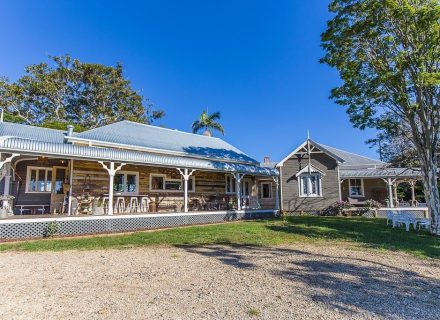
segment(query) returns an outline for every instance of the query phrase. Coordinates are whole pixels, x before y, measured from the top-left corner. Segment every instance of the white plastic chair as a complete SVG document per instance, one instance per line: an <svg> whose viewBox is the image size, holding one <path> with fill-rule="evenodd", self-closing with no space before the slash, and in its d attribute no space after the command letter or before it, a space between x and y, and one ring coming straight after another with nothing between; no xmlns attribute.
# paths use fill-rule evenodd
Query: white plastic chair
<svg viewBox="0 0 440 320"><path fill-rule="evenodd" d="M422 226L424 228L428 230L429 230L430 226L430 220L425 218L422 218L417 221L419 231L420 231Z"/></svg>
<svg viewBox="0 0 440 320"><path fill-rule="evenodd" d="M390 220L391 222L391 223L393 226L394 228L394 221L395 213L392 211L386 211L387 226L388 225L389 225Z"/></svg>
<svg viewBox="0 0 440 320"><path fill-rule="evenodd" d="M417 220L414 214L408 213L401 213L396 215L393 221L393 227L399 226L401 225L405 225L406 232L407 231L409 231L410 225L413 224L414 228L414 230L416 230Z"/></svg>

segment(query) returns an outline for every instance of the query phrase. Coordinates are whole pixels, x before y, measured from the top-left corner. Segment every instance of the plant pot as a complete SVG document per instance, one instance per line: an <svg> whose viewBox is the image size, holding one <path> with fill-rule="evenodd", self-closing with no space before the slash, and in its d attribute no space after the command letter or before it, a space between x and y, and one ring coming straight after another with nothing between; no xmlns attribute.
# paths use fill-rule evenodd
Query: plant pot
<svg viewBox="0 0 440 320"><path fill-rule="evenodd" d="M157 212L157 206L155 202L150 202L149 205L149 212Z"/></svg>

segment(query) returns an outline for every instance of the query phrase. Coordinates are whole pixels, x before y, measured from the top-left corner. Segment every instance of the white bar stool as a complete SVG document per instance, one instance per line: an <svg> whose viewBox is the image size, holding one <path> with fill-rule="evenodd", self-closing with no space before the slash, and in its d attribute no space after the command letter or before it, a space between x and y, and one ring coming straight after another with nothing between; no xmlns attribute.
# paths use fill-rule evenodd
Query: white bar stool
<svg viewBox="0 0 440 320"><path fill-rule="evenodd" d="M129 207L129 211L133 213L134 213L138 212L139 206L138 198L134 196L132 197L130 197Z"/></svg>
<svg viewBox="0 0 440 320"><path fill-rule="evenodd" d="M116 199L115 208L118 213L124 213L126 209L125 200L125 198L123 197L117 197Z"/></svg>
<svg viewBox="0 0 440 320"><path fill-rule="evenodd" d="M106 195L105 197L102 197L102 205L104 209L104 211L107 215L108 211L109 199Z"/></svg>
<svg viewBox="0 0 440 320"><path fill-rule="evenodd" d="M149 205L150 199L147 197L141 197L141 199L140 208L141 212L149 212Z"/></svg>

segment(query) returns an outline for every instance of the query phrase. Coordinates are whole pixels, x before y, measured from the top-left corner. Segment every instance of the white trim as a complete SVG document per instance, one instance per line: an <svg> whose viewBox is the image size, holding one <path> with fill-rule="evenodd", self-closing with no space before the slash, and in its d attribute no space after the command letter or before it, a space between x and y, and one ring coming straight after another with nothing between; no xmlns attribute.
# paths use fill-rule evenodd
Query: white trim
<svg viewBox="0 0 440 320"><path fill-rule="evenodd" d="M280 201L280 206L281 212L284 208L283 199L284 201L283 192L283 180L282 167L279 167L279 183Z"/></svg>
<svg viewBox="0 0 440 320"><path fill-rule="evenodd" d="M295 176L297 177L304 173L318 173L324 176L326 175L323 171L319 169L312 165L308 165L301 169ZM310 167L310 171L309 169Z"/></svg>
<svg viewBox="0 0 440 320"><path fill-rule="evenodd" d="M65 171L65 175L63 183L64 184L67 178L68 172L68 167L66 166L58 166L54 165L52 168L52 189L51 193L58 194L56 193L55 193L56 181L56 171L60 169L66 170ZM61 194L63 194L62 192Z"/></svg>
<svg viewBox="0 0 440 320"><path fill-rule="evenodd" d="M184 184L184 180L183 177L175 179L173 178L167 178L167 174L155 173L150 173L149 180L149 191L152 192L158 192L177 193L184 192L183 188ZM165 185L166 181L172 181L177 182L178 180L181 184L181 190L169 190L165 189ZM163 179L163 189L152 189L152 178L154 177L162 177ZM196 191L195 184L196 186L195 180L195 176L191 176L189 181L192 181L192 190L188 189L188 193L195 193Z"/></svg>
<svg viewBox="0 0 440 320"><path fill-rule="evenodd" d="M297 182L298 180L298 196L301 198L318 198L323 197L322 188L322 176L321 174L316 172L311 172L313 173L303 173L299 176L298 177ZM303 192L303 177L307 177L308 189L310 193L311 191L312 186L310 177L314 176L315 175L318 179L319 189L319 194L311 194L313 193L305 194Z"/></svg>
<svg viewBox="0 0 440 320"><path fill-rule="evenodd" d="M225 194L235 194L236 192L236 187L235 176L232 174L226 174L225 177ZM229 187L230 187L230 191L227 190L228 184L228 177L230 178Z"/></svg>
<svg viewBox="0 0 440 320"><path fill-rule="evenodd" d="M260 182L261 192L260 196L261 195L260 199L268 200L273 199L273 194L272 189L273 191L273 185L271 181ZM263 197L263 185L269 185L269 193L270 197Z"/></svg>
<svg viewBox="0 0 440 320"><path fill-rule="evenodd" d="M50 167L49 167L27 166L26 181L25 193L45 194L49 194L52 192L53 186L53 169L54 168ZM46 189L48 171L51 171L52 176L50 180L51 186L51 190L47 191L48 190L42 191L31 191L30 192L29 187L31 172L32 170L36 170L36 181L38 181L39 171L44 169L45 173L45 186L44 188Z"/></svg>
<svg viewBox="0 0 440 320"><path fill-rule="evenodd" d="M85 161L97 161L98 163L109 162L121 163L121 160L115 160L112 158L106 158L102 161L98 161L98 158L92 156L82 155L74 155L67 153L60 153L56 154L45 151L39 151L25 150L14 148L0 148L0 151L9 153L16 152L22 152L21 155L26 155L33 156L31 155L46 156L52 159L57 159L62 158L65 160L71 159ZM177 165L172 164L148 162L137 160L133 161L131 160L127 163L132 164L136 164L144 166L151 166L163 168L171 168L175 169ZM237 171L230 171L213 168L199 167L199 166L194 168L199 171L232 174ZM264 177L268 177L275 176L272 174L266 174L263 172L258 173L252 172L246 172L242 174L252 174ZM208 159L212 161L216 161L227 164L230 162L226 162L221 159L212 159ZM259 167L258 164L242 164L245 165L251 165L255 167ZM274 169L267 168L265 169L272 170Z"/></svg>
<svg viewBox="0 0 440 320"><path fill-rule="evenodd" d="M115 177L118 175L123 175L124 178L123 179L124 191L122 192L118 191L114 191L114 192L123 195L125 195L140 194L139 185L139 172L135 171L119 171L115 172ZM133 192L127 191L127 175L132 175L136 176L136 191ZM113 185L113 187L115 183L114 181Z"/></svg>
<svg viewBox="0 0 440 320"><path fill-rule="evenodd" d="M364 189L364 179L360 178L349 178L348 181L349 188L348 191L349 197L364 197L365 194ZM361 182L361 194L359 195L352 195L351 192L351 180L360 180Z"/></svg>
<svg viewBox="0 0 440 320"><path fill-rule="evenodd" d="M338 164L337 168L337 172L338 184L338 191L339 201L342 201L342 191L341 186L342 182L340 178L340 167Z"/></svg>
<svg viewBox="0 0 440 320"><path fill-rule="evenodd" d="M285 162L291 158L300 151L300 150L308 145L308 143L314 147L319 149L322 152L328 155L333 158L338 162L341 163L345 162L343 159L333 154L310 139L308 139L305 141L293 151L280 161L275 167L279 167L283 166L284 162Z"/></svg>
<svg viewBox="0 0 440 320"><path fill-rule="evenodd" d="M172 212L168 213L155 213L133 214L111 215L91 216L87 215L81 216L67 216L55 218L51 217L14 219L0 219L0 225L5 224L19 224L37 222L51 222L74 221L97 220L101 220L124 219L128 218L132 219L136 219L148 217L165 217L188 216L211 215L215 215L231 213L277 213L279 210L272 210L241 210L219 211L195 211L186 213L182 212L176 213ZM174 226L169 228L175 228Z"/></svg>

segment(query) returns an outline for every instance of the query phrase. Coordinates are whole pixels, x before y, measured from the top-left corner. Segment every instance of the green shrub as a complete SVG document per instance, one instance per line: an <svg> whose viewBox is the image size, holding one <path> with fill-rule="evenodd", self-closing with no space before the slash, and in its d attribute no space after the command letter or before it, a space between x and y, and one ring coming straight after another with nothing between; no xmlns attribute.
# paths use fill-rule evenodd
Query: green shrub
<svg viewBox="0 0 440 320"><path fill-rule="evenodd" d="M53 221L48 223L46 231L44 236L48 238L51 238L57 235L59 231L59 230L57 222Z"/></svg>
<svg viewBox="0 0 440 320"><path fill-rule="evenodd" d="M324 216L333 216L342 215L342 211L345 209L348 209L352 207L352 205L347 201L337 201L322 211L321 212L320 214Z"/></svg>

